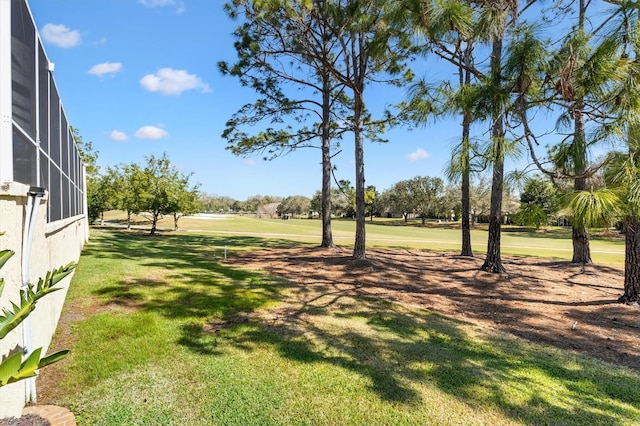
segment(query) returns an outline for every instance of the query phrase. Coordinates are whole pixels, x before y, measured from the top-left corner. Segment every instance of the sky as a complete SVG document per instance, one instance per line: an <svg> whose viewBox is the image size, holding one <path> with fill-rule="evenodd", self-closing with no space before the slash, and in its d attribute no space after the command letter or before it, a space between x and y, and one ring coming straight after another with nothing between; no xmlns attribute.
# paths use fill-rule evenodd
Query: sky
<svg viewBox="0 0 640 426"><path fill-rule="evenodd" d="M123 163L144 163L145 156L167 154L173 164L186 174L192 173L192 182L199 182L202 192L243 200L253 195L293 196L300 195L310 197L321 188L321 157L318 149L299 150L271 161L264 161L260 154L246 158L234 156L226 148L227 142L221 136L227 120L243 105L257 99L253 90L241 86L237 78L222 75L216 66L219 61L233 62L236 57L232 34L238 23L231 20L223 10L223 0L31 0L29 4L50 61L55 64L54 75L69 122L98 153L98 164L103 168ZM379 192L389 188L396 182L418 176L441 176L461 131L458 120L445 119L417 129L397 128L387 132L388 143L365 143L365 167L366 185L375 185ZM355 182L353 137L348 134L341 143L342 152L333 159L336 178ZM364 96L369 105L379 106L401 100L406 94L406 88L370 87ZM430 69L430 78L452 78L453 69L443 66Z"/></svg>

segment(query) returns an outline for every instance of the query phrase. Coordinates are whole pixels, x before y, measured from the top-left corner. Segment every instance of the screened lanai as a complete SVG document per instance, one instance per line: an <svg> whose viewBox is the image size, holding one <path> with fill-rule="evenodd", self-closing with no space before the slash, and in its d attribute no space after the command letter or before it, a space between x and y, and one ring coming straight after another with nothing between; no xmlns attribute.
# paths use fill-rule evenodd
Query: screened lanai
<svg viewBox="0 0 640 426"><path fill-rule="evenodd" d="M0 126L0 181L24 183L36 187L45 188L48 192L47 219L49 223L84 214L84 169L53 76L54 64L48 59L28 6L25 0L0 1L0 36L0 53L3 57L0 67L0 115L2 119Z"/></svg>

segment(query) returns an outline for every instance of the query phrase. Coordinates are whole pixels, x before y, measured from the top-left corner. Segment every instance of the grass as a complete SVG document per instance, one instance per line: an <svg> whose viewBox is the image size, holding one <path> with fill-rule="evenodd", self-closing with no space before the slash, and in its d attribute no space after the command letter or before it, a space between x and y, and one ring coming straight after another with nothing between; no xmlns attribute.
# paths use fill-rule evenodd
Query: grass
<svg viewBox="0 0 640 426"><path fill-rule="evenodd" d="M536 345L421 310L376 299L355 299L345 294L329 292L305 295L313 302L303 305L291 300L292 284L259 272L239 269L224 260L220 248L227 246L230 254L266 245L277 247L300 243L287 238L205 232L171 233L156 238L130 232L94 231L82 257L68 294L64 313L75 318L69 343L72 355L52 368L61 368L57 402L72 407L80 425L358 425L362 424L425 425L631 425L640 423L640 377L637 372L540 345Z"/></svg>
<svg viewBox="0 0 640 426"><path fill-rule="evenodd" d="M187 217L180 219L180 228L198 232L213 233L217 235L240 235L253 236L260 239L286 239L290 244L299 243L319 244L321 239L321 220L297 219L285 220L275 219L257 219L252 216L232 215L223 220L201 220ZM461 233L459 223L429 223L423 227L416 221L406 224L401 220L376 218L373 222L367 221L367 245L371 247L394 247L424 249L440 251L459 251L461 246ZM571 228L554 227L536 231L510 226L503 226L501 244L503 255L532 256L565 260L571 260L572 254ZM592 234L590 245L593 259L595 263L611 266L622 267L624 263L624 239L615 232L605 233L596 229ZM337 245L352 246L355 234L355 221L348 219L332 220L333 237ZM472 242L474 253L481 255L486 253L487 224L478 224L472 231ZM106 220L122 221L124 217L121 212L108 212ZM171 229L173 225L172 218L166 218L159 225ZM138 219L138 224L148 226L144 219Z"/></svg>

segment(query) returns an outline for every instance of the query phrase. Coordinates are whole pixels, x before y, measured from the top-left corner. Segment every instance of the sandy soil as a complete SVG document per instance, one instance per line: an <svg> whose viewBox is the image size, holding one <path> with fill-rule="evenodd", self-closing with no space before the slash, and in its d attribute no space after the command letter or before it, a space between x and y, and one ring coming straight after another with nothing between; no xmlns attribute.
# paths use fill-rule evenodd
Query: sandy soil
<svg viewBox="0 0 640 426"><path fill-rule="evenodd" d="M418 306L462 320L482 324L534 341L541 342L591 355L600 359L640 370L640 308L636 305L625 305L616 301L622 295L623 271L619 269L594 265L581 266L562 261L517 257L502 257L507 274L493 274L479 271L484 258L464 258L454 254L414 250L372 249L367 251L367 261L353 262L351 252L345 249L297 248L285 249L281 248L249 253L230 259L228 263L267 271L297 284L321 288L329 286L347 289L356 295L380 297L413 306Z"/></svg>

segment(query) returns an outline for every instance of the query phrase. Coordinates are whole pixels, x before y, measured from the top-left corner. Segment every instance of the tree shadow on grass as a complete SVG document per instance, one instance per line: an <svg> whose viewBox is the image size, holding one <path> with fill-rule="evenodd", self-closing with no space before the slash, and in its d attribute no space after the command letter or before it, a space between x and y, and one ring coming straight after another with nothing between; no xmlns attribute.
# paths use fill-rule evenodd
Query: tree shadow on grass
<svg viewBox="0 0 640 426"><path fill-rule="evenodd" d="M629 424L640 420L640 378L626 373L596 368L588 361L572 357L556 350L499 337L487 337L470 325L424 311L410 309L388 302L362 296L357 288L347 289L333 288L310 303L302 303L296 310L272 311L270 315L254 317L238 333L237 324L229 323L230 331L221 344L229 343L247 351L259 344L272 345L281 356L302 363L330 364L359 374L370 379L370 389L383 400L412 407L426 403L419 388L430 384L474 407L494 407L510 417L526 424L605 425ZM549 393L549 385L556 389Z"/></svg>
<svg viewBox="0 0 640 426"><path fill-rule="evenodd" d="M174 233L161 234L154 236L141 232L112 231L102 232L92 237L91 243L85 246L84 253L89 254L97 254L122 259L151 259L155 258L181 260L190 260L197 259L199 255L204 260L219 259L224 258L224 249L228 249L227 255L231 256L235 251L248 247L277 248L284 248L300 246L301 242L280 238L265 238L249 236L229 236L194 234Z"/></svg>
<svg viewBox="0 0 640 426"><path fill-rule="evenodd" d="M149 268L150 274L161 270L159 276L121 276L114 284L97 288L92 292L105 304L156 313L165 318L178 321L180 332L175 341L197 352L209 355L217 353L214 342L204 326L207 322L217 319L234 318L239 312L251 312L276 302L282 289L290 284L260 272L232 267L224 262L224 246L232 250L265 245L262 239L251 237L226 238L213 236L175 234L159 238L153 238L128 232L115 232L98 235L86 249L84 255L106 257L116 260L126 259ZM284 240L269 239L267 245L287 247L300 244Z"/></svg>
<svg viewBox="0 0 640 426"><path fill-rule="evenodd" d="M432 385L472 406L494 407L512 418L527 424L628 424L639 421L640 378L613 370L595 369L586 362L551 349L494 338L479 338L470 326L422 310L410 309L373 297L361 283L349 284L293 285L261 273L229 266L211 247L226 245L235 248L260 245L262 239L251 237L225 238L197 235L176 235L169 238L150 239L146 237L116 234L101 239L88 250L99 250L92 254L120 259L125 257L153 267L163 267L172 271L159 279L149 277L129 279L124 277L114 285L95 292L109 303L125 302L139 309L178 321L176 342L197 354L210 355L222 354L229 344L246 352L268 344L283 357L304 364L329 364L358 374L370 380L370 390L383 400L412 407L425 403L421 387ZM318 257L314 275L317 283L324 265ZM285 247L299 243L269 240ZM551 381L554 391L548 392L549 381L538 380L539 375Z"/></svg>
<svg viewBox="0 0 640 426"><path fill-rule="evenodd" d="M378 249L372 252L368 264L362 268L352 268L347 254L342 257L316 250L294 250L286 250L286 257L282 260L282 251L264 251L259 253L271 273L301 283L321 284L334 282L363 283L370 295L389 300L395 300L475 321L481 321L533 341L540 341L564 348L575 349L607 361L640 369L640 356L635 345L637 338L637 315L633 309L615 302L619 294L614 281L621 271L599 266L587 266L588 274L576 274L580 267L571 265L567 262L546 262L537 266L529 259L504 259L512 274L488 274L478 270L481 258L465 258L427 251ZM255 267L258 255L240 255L234 262Z"/></svg>

